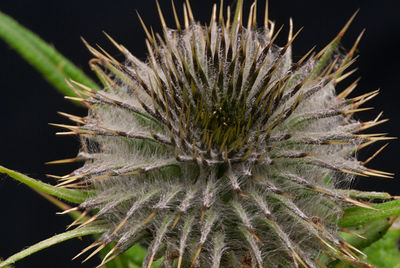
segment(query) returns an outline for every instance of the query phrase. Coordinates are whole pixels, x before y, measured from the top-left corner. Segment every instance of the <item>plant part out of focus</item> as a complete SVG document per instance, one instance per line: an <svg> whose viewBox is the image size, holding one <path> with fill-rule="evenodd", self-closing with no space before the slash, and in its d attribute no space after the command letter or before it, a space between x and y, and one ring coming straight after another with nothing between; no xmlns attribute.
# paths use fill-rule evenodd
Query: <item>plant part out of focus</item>
<svg viewBox="0 0 400 268"><path fill-rule="evenodd" d="M73 124L51 124L66 130L58 135L77 135L81 141L81 150L75 158L55 161L51 163L85 162L82 167L65 176L51 176L58 180L57 186L49 185L3 167L0 171L41 192L76 220L68 227L73 229L45 240L10 257L0 264L3 267L46 247L74 237L93 235L95 242L76 255L85 261L98 253L103 254L100 266L112 267L117 261L127 267L236 267L337 267L345 264L360 267L374 267L366 262L362 250L382 237L400 213L398 201L386 193L366 192L345 189L356 176L393 177L392 173L371 169L366 166L387 144L365 161L356 160L356 152L371 144L392 139L382 134L369 134L369 129L387 121L379 114L370 121L361 122L353 118L353 114L369 109L362 105L379 93L374 91L355 97L348 97L357 85L358 79L337 94L335 86L353 73L354 54L362 33L347 54L341 55L336 50L343 35L356 15L352 16L339 33L324 49L315 53L313 48L297 61L292 61L292 44L302 29L295 31L291 21L286 45L280 47L274 42L282 29L269 20L267 4L262 26L257 24L257 2L253 2L244 21L243 0L238 0L234 11L222 4L213 6L210 24L204 25L196 21L188 0L183 7L183 20L179 19L173 1L172 8L176 25L174 29L167 26L158 2L157 7L162 26L162 34L154 33L138 15L146 36L148 56L143 62L122 45L106 35L125 58L121 63L101 48L97 49L83 41L94 57L89 64L103 85L99 87L43 41L5 15L0 13L0 35L44 74L51 83L67 94L67 98L87 106L88 115L84 117L63 113ZM75 205L71 207L49 196L53 196ZM65 68L55 68L61 62ZM374 205L373 200L385 201ZM32 59L30 53L40 56Z"/></svg>

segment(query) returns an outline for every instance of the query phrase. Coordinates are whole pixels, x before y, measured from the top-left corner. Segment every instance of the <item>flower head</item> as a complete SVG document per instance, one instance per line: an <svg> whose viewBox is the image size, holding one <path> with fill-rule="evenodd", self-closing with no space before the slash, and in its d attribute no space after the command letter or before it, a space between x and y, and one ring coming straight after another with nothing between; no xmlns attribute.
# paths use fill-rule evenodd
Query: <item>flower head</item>
<svg viewBox="0 0 400 268"><path fill-rule="evenodd" d="M370 122L362 123L351 118L354 113L363 110L360 105L376 95L376 91L350 99L346 98L356 86L357 80L337 96L334 85L348 76L347 69L353 62L354 47L346 56L333 55L332 51L353 18L327 47L316 55L309 52L297 62L292 62L291 45L298 33L293 34L291 25L287 44L282 47L275 45L274 41L282 28L276 31L266 12L264 27L256 27L256 3L251 6L247 25L243 26L242 0L234 13L224 18L222 4L218 13L215 4L209 25L201 25L195 20L188 1L184 6L184 24L180 22L173 7L176 29L167 28L158 5L164 35L155 34L143 25L147 36L148 57L145 62L138 59L123 46L110 39L127 59L122 64L105 52L101 53L87 44L94 57L90 65L104 84L104 89L98 92L76 82L70 82L90 111L85 118L68 115L78 126L62 126L70 130L66 134L79 134L82 139L82 149L77 158L86 160L84 166L63 178L59 186L90 191L89 198L77 207L94 215L79 226L102 223L108 230L91 246L82 253L96 246L96 252L112 242L114 247L105 258L103 263L137 243L148 245L148 251L143 266L150 267L154 260L163 256L165 267L299 267L316 267L321 253L357 264L353 248L338 236L337 221L345 205L369 206L342 193L337 186L348 185L355 175L385 177L391 174L366 168L355 156L356 150L385 137L358 133L383 121L379 116Z"/></svg>

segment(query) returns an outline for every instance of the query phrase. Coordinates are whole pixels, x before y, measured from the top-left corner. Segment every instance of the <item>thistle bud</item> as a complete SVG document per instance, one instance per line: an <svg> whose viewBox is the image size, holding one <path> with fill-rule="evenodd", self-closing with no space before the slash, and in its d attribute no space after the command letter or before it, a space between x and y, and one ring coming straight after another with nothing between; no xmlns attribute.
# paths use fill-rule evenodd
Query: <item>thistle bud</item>
<svg viewBox="0 0 400 268"><path fill-rule="evenodd" d="M255 1L244 24L241 0L234 12L224 12L224 6L213 6L210 25L203 25L196 21L189 3L184 4L183 23L172 6L177 29L171 29L166 25L161 9L157 6L163 29L160 35L147 28L139 15L147 37L148 58L144 61L139 60L122 45L109 38L126 58L123 63L85 43L95 58L89 63L104 85L102 90L96 91L76 82L70 83L90 112L84 118L66 115L78 125L57 125L68 129L67 134L78 134L83 142L78 158L86 161L84 165L62 179L58 186L89 191L89 198L77 207L92 217L80 222L78 228L99 223L108 228L93 245L83 251L94 250L89 257L110 244L114 246L103 259L103 264L139 242L149 248L142 267L150 267L155 260L164 257L163 266L169 267L317 267L322 254L354 264L362 264L355 254L358 250L339 238L337 222L344 207L352 205L370 208L368 204L351 198L337 189L350 183L356 175L389 177L393 174L367 168L355 155L357 150L377 141L391 139L378 134L360 134L366 129L384 122L380 116L364 124L352 118L354 113L367 109L360 106L376 95L376 91L352 98L347 98L357 84L357 80L338 95L334 86L350 74L355 46L346 56L332 53L352 20L353 16L332 42L318 54L310 51L296 62L292 61L291 46L300 31L294 32L291 24L287 43L282 48L274 43L282 28L276 29L265 12L264 27L257 26Z"/></svg>

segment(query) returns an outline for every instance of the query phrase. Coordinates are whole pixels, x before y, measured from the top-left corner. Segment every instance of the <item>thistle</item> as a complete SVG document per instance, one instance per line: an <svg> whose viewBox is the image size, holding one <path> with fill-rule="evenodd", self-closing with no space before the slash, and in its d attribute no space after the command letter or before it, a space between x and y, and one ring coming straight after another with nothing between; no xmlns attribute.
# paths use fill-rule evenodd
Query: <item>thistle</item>
<svg viewBox="0 0 400 268"><path fill-rule="evenodd" d="M140 17L147 39L148 56L146 61L139 60L124 47L109 37L118 50L125 56L125 62L120 63L103 50L99 51L84 42L95 58L90 61L90 65L105 87L98 91L73 80L67 82L79 97L67 97L88 106L89 114L83 117L60 113L77 123L73 125L52 124L68 130L58 135L78 135L82 141L81 151L76 158L52 162L57 163L85 160L85 164L70 174L59 178L57 187L87 192L87 198L77 206L64 212L82 211L81 216L72 223L76 230L101 226L102 234L96 241L76 256L88 255L85 260L111 245L101 264L106 263L138 243L148 247L142 267L151 267L154 261L163 257L163 267L321 267L323 255L355 265L369 267L356 256L360 251L339 236L338 220L343 215L343 207L355 206L375 210L371 206L339 189L348 186L355 176L392 177L389 173L364 167L383 147L367 161L358 161L355 155L358 150L378 141L392 139L380 134L360 134L365 130L385 122L380 114L371 121L362 123L352 118L354 113L370 109L360 107L379 93L375 91L353 98L347 98L356 87L358 80L337 95L335 86L354 72L347 69L354 63L353 55L361 35L349 53L343 56L332 53L355 15L348 22L333 41L319 53L313 53L313 48L297 62L292 62L291 45L300 31L294 32L291 22L287 42L282 48L273 43L282 29L275 30L275 24L269 20L266 7L263 27L257 26L256 1L250 8L247 24L243 25L242 1L238 1L236 10L224 12L223 3L213 6L210 25L201 25L195 20L190 4L185 1L183 21L179 20L172 2L176 29L169 28L157 3L163 31L160 36L147 28Z"/></svg>

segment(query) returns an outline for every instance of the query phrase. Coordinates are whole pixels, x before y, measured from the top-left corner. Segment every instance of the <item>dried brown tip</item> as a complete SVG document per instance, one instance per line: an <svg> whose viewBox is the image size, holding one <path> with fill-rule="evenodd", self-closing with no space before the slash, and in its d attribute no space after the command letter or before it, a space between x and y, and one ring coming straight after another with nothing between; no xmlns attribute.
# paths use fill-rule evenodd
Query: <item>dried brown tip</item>
<svg viewBox="0 0 400 268"><path fill-rule="evenodd" d="M173 11L175 22L176 26L178 30L181 30L181 26L179 20L176 10L174 2L174 0L171 0L171 4Z"/></svg>
<svg viewBox="0 0 400 268"><path fill-rule="evenodd" d="M104 31L103 30L103 34L107 35L106 36L119 51L123 53L125 52L124 48L119 44L108 34Z"/></svg>
<svg viewBox="0 0 400 268"><path fill-rule="evenodd" d="M143 29L145 32L147 39L151 41L152 42L154 41L151 36L150 33L147 28L145 24L142 19L142 18L137 10L136 11L137 15L141 24Z"/></svg>
<svg viewBox="0 0 400 268"><path fill-rule="evenodd" d="M156 0L156 3L159 16L161 23L162 26L165 31L167 28L167 27L162 11L159 4L158 0Z"/></svg>
<svg viewBox="0 0 400 268"><path fill-rule="evenodd" d="M365 165L375 158L384 148L387 148L385 147L389 144L387 143L380 148L370 157L366 160L360 163L363 165Z"/></svg>
<svg viewBox="0 0 400 268"><path fill-rule="evenodd" d="M83 160L82 159L76 158L69 158L67 159L63 159L51 161L45 162L46 165L51 164L65 164L78 162Z"/></svg>
<svg viewBox="0 0 400 268"><path fill-rule="evenodd" d="M347 22L345 25L333 40L319 52L316 56L316 58L318 58L322 56L331 45L335 42L339 41L343 36L347 30L357 14L358 14L359 10L358 8L356 11Z"/></svg>
<svg viewBox="0 0 400 268"><path fill-rule="evenodd" d="M87 261L97 254L99 252L104 248L106 247L106 244L104 243L100 246L90 254L87 258L82 261L82 263L86 262Z"/></svg>

